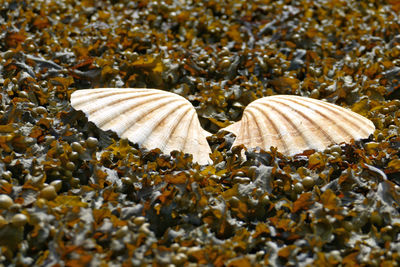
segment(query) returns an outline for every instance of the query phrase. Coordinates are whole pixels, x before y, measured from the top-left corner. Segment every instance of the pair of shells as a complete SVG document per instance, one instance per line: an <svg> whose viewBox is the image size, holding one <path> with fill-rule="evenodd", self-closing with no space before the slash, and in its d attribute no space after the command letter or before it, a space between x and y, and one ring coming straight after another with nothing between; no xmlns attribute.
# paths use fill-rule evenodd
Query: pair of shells
<svg viewBox="0 0 400 267"><path fill-rule="evenodd" d="M106 88L102 89L89 89L75 91L71 96L71 104L77 110L81 110L101 129L114 131L120 136L149 149L158 148L165 153L177 150L192 154L194 161L204 165L212 162L209 156L211 150L206 139L211 134L203 129L200 124L195 110L189 101L178 95L168 92L155 89L125 89ZM322 101L304 97L285 95L276 95L262 98L250 103L245 109L241 120L223 129L237 135L233 146L242 144L248 148L259 147L267 151L272 146L277 147L278 151L286 155L294 155L310 149L321 150L332 144L367 138L375 129L374 124L369 120L358 114L333 104Z"/></svg>

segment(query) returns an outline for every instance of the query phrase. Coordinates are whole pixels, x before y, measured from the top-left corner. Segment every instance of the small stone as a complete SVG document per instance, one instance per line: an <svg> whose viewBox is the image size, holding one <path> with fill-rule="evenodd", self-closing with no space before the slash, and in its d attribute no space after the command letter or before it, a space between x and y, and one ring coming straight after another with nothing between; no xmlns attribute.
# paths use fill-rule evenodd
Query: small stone
<svg viewBox="0 0 400 267"><path fill-rule="evenodd" d="M74 175L73 174L70 170L65 170L64 172L64 176L68 178L70 178Z"/></svg>
<svg viewBox="0 0 400 267"><path fill-rule="evenodd" d="M98 139L94 137L89 137L86 141L87 148L88 147L92 149L96 147L97 147L98 143Z"/></svg>
<svg viewBox="0 0 400 267"><path fill-rule="evenodd" d="M132 183L132 182L131 178L127 177L122 177L121 180L123 184L127 185L131 185Z"/></svg>
<svg viewBox="0 0 400 267"><path fill-rule="evenodd" d="M275 182L278 187L282 187L284 184L283 180L281 179L276 179L276 181Z"/></svg>
<svg viewBox="0 0 400 267"><path fill-rule="evenodd" d="M238 171L237 173L236 171L236 176L243 177L245 176L245 173L242 171Z"/></svg>
<svg viewBox="0 0 400 267"><path fill-rule="evenodd" d="M183 253L179 253L177 254L172 256L172 263L176 265L180 265L184 264L187 260L188 259L186 255Z"/></svg>
<svg viewBox="0 0 400 267"><path fill-rule="evenodd" d="M73 177L69 180L71 185L71 186L76 187L80 184L80 179L75 177Z"/></svg>
<svg viewBox="0 0 400 267"><path fill-rule="evenodd" d="M266 253L262 250L256 252L256 257L258 258L262 258L265 254Z"/></svg>
<svg viewBox="0 0 400 267"><path fill-rule="evenodd" d="M237 207L240 201L236 196L232 196L229 200L229 204L233 207Z"/></svg>
<svg viewBox="0 0 400 267"><path fill-rule="evenodd" d="M311 91L310 98L313 98L318 99L320 95L319 90L315 89L314 89Z"/></svg>
<svg viewBox="0 0 400 267"><path fill-rule="evenodd" d="M340 146L338 145L334 145L330 147L331 153L336 152L339 154L343 153L342 152L342 150Z"/></svg>
<svg viewBox="0 0 400 267"><path fill-rule="evenodd" d="M377 226L378 226L382 225L383 220L382 217L378 212L374 211L371 215L370 218L371 223Z"/></svg>
<svg viewBox="0 0 400 267"><path fill-rule="evenodd" d="M302 183L305 188L308 189L312 188L315 184L315 182L313 178L309 176L307 176L303 178Z"/></svg>
<svg viewBox="0 0 400 267"><path fill-rule="evenodd" d="M145 217L141 216L134 218L133 223L138 226L143 225L141 224L145 223L146 220Z"/></svg>
<svg viewBox="0 0 400 267"><path fill-rule="evenodd" d="M119 239L120 239L127 235L128 233L129 235L129 230L127 226L126 225L122 227L115 232L115 237Z"/></svg>
<svg viewBox="0 0 400 267"><path fill-rule="evenodd" d="M340 157L340 154L337 152L335 151L331 153L331 156L335 158L335 159Z"/></svg>
<svg viewBox="0 0 400 267"><path fill-rule="evenodd" d="M6 171L2 173L2 178L8 181L12 178L12 173L10 171Z"/></svg>
<svg viewBox="0 0 400 267"><path fill-rule="evenodd" d="M3 194L1 194L0 197L0 209L7 209L12 205L13 205L14 202L13 202L12 198L7 195Z"/></svg>
<svg viewBox="0 0 400 267"><path fill-rule="evenodd" d="M182 246L180 248L179 246L178 253L187 253L188 251L188 247Z"/></svg>
<svg viewBox="0 0 400 267"><path fill-rule="evenodd" d="M52 185L48 185L50 186L47 186L40 191L40 196L48 200L52 200L56 198L57 196L57 192L54 186Z"/></svg>
<svg viewBox="0 0 400 267"><path fill-rule="evenodd" d="M27 216L21 213L14 215L11 220L11 224L14 226L18 227L23 226L27 223L28 219Z"/></svg>
<svg viewBox="0 0 400 267"><path fill-rule="evenodd" d="M294 189L297 194L301 194L304 190L304 187L302 183L298 182L295 184L294 185Z"/></svg>
<svg viewBox="0 0 400 267"><path fill-rule="evenodd" d="M81 144L77 142L73 142L71 145L72 150L80 154L83 152L83 148Z"/></svg>
<svg viewBox="0 0 400 267"><path fill-rule="evenodd" d="M75 151L72 151L69 155L69 159L73 161L77 160L79 157L79 153Z"/></svg>
<svg viewBox="0 0 400 267"><path fill-rule="evenodd" d="M151 234L151 231L149 229L150 224L149 223L145 223L141 225L139 229L139 232L144 234L149 235Z"/></svg>
<svg viewBox="0 0 400 267"><path fill-rule="evenodd" d="M180 247L181 246L177 243L173 243L171 246L171 249L174 251L178 251L178 250Z"/></svg>
<svg viewBox="0 0 400 267"><path fill-rule="evenodd" d="M75 170L75 164L73 162L69 161L70 162L67 162L66 166L65 164L66 169L67 169L71 171Z"/></svg>
<svg viewBox="0 0 400 267"><path fill-rule="evenodd" d="M54 187L57 193L58 192L61 190L62 185L62 181L60 180L55 180L51 182L50 185Z"/></svg>
<svg viewBox="0 0 400 267"><path fill-rule="evenodd" d="M28 93L24 91L19 91L18 93L19 97L24 98L29 98Z"/></svg>
<svg viewBox="0 0 400 267"><path fill-rule="evenodd" d="M208 178L210 179L217 182L221 179L220 178L219 176L212 174L214 175L212 175Z"/></svg>
<svg viewBox="0 0 400 267"><path fill-rule="evenodd" d="M270 199L268 195L266 195L262 197L261 202L262 205L266 205L270 203Z"/></svg>
<svg viewBox="0 0 400 267"><path fill-rule="evenodd" d="M36 201L36 206L37 206L41 208L46 204L46 200L44 198L40 198L40 196Z"/></svg>
<svg viewBox="0 0 400 267"><path fill-rule="evenodd" d="M226 69L230 67L231 63L229 59L225 59L221 61L219 65L220 68L222 69Z"/></svg>
<svg viewBox="0 0 400 267"><path fill-rule="evenodd" d="M349 232L353 230L353 224L349 221L345 221L341 224L343 224L343 228L347 231Z"/></svg>
<svg viewBox="0 0 400 267"><path fill-rule="evenodd" d="M34 111L39 114L45 114L47 113L47 109L42 106L39 106L35 108Z"/></svg>

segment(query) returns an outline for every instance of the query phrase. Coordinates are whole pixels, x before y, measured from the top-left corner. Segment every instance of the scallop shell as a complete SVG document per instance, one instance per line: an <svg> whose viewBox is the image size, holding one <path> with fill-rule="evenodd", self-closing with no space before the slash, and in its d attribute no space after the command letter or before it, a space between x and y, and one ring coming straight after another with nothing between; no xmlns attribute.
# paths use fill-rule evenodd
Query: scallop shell
<svg viewBox="0 0 400 267"><path fill-rule="evenodd" d="M310 149L321 150L332 144L347 143L352 139L356 140L368 137L375 129L374 124L366 118L356 113L336 105L319 100L297 96L287 95L277 95L262 98L250 103L245 109L241 120L223 129L236 134L236 139L233 146L242 144L248 148L252 148L259 147L267 151L271 146L277 147L278 151L286 155L294 155Z"/></svg>
<svg viewBox="0 0 400 267"><path fill-rule="evenodd" d="M150 149L158 148L165 153L169 153L174 150L182 151L193 155L193 160L201 164L206 164L211 162L208 154L212 152L205 137L211 134L201 128L195 109L188 100L176 94L155 89L126 89L104 88L102 89L88 89L75 91L71 96L71 104L74 109L83 111L95 125L103 130L111 130L117 133L119 137L129 139L132 143L137 143L143 147Z"/></svg>

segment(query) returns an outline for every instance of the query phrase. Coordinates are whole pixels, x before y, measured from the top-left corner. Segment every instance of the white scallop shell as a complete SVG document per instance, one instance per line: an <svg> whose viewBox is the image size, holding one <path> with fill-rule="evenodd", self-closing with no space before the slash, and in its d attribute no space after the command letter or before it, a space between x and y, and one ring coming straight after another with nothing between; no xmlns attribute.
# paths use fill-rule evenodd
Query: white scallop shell
<svg viewBox="0 0 400 267"><path fill-rule="evenodd" d="M271 146L277 147L278 151L286 155L294 155L309 149L322 150L332 144L347 143L352 139L356 140L368 137L375 129L374 124L366 118L356 113L336 105L319 100L304 97L288 95L277 95L259 99L249 104L245 109L241 120L223 129L236 134L236 139L233 146L242 144L248 148L252 148L259 147L265 150L269 150Z"/></svg>
<svg viewBox="0 0 400 267"><path fill-rule="evenodd" d="M96 124L100 128L104 130L111 130L117 133L119 137L129 139L131 142L136 143L148 149L158 148L165 153L169 153L174 150L177 150L192 154L194 161L200 164L206 164L211 162L208 154L212 152L205 137L211 134L201 128L195 109L188 100L176 94L155 89L127 89L103 88L101 89L95 89L77 90L71 96L71 105L77 110L81 110L87 115L89 120Z"/></svg>

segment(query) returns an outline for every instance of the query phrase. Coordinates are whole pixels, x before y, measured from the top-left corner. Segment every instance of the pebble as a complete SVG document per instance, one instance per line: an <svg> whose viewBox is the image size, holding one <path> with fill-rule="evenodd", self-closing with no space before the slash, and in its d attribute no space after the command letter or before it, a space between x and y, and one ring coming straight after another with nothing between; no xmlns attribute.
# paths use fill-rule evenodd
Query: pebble
<svg viewBox="0 0 400 267"><path fill-rule="evenodd" d="M13 201L12 198L7 195L3 194L1 194L0 197L0 209L7 209L15 203Z"/></svg>
<svg viewBox="0 0 400 267"><path fill-rule="evenodd" d="M17 227L24 226L28 221L28 219L26 215L20 213L15 215L11 218L11 221L10 221L13 226Z"/></svg>

